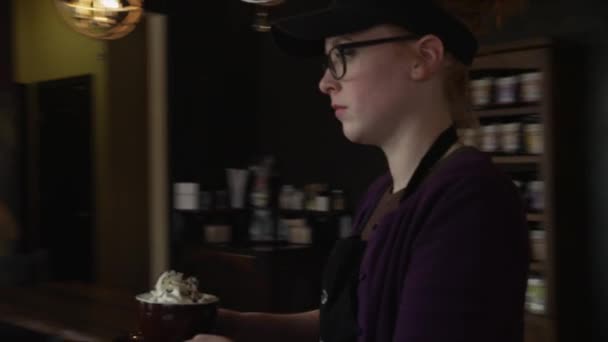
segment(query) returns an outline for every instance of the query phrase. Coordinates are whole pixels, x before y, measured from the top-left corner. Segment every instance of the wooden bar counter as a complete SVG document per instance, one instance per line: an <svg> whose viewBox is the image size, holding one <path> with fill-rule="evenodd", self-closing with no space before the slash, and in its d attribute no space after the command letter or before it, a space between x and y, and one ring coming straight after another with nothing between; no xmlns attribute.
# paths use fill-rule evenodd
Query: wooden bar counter
<svg viewBox="0 0 608 342"><path fill-rule="evenodd" d="M60 341L116 341L135 330L137 325L137 307L136 302L132 294L98 287L91 285L78 284L50 283L33 287L13 288L3 288L0 292L0 341L49 341L51 337L56 337Z"/></svg>

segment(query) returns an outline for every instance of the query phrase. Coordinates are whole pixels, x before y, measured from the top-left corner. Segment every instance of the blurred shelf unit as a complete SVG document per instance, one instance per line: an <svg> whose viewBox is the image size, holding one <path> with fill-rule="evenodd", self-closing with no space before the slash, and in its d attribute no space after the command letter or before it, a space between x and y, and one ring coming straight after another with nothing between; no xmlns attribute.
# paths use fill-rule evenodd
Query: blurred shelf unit
<svg viewBox="0 0 608 342"><path fill-rule="evenodd" d="M515 116L520 116L530 114L540 113L541 109L538 105L532 104L522 104L524 105L513 107L509 107L482 109L475 109L474 112L476 117L481 118L504 117Z"/></svg>
<svg viewBox="0 0 608 342"><path fill-rule="evenodd" d="M246 170L228 169L226 182L228 189L210 189L195 182L176 182L173 187L172 234L172 267L204 281L205 290L222 298L222 307L241 311L294 313L310 310L318 307L322 271L335 240L350 235L352 221L342 189L332 188L326 184L310 183L301 188L286 184L281 185L277 176L268 181L268 175L274 174L269 168L263 172ZM259 185L271 184L268 188Z"/></svg>
<svg viewBox="0 0 608 342"><path fill-rule="evenodd" d="M515 165L524 164L541 164L541 156L535 155L515 155L511 156L492 156L494 163L499 164L517 164Z"/></svg>
<svg viewBox="0 0 608 342"><path fill-rule="evenodd" d="M491 155L493 162L510 175L522 194L528 213L526 218L529 223L532 259L526 297L525 342L554 342L556 335L556 320L553 244L554 210L553 185L554 181L554 165L551 159L553 144L551 128L553 115L552 82L553 68L551 56L554 43L546 38L510 44L482 47L473 65L470 76L470 93L476 125L458 129L461 140L465 145L474 146Z"/></svg>
<svg viewBox="0 0 608 342"><path fill-rule="evenodd" d="M530 264L530 270L536 272L540 273L544 273L545 269L544 267L544 263L535 261Z"/></svg>
<svg viewBox="0 0 608 342"><path fill-rule="evenodd" d="M531 213L527 214L527 220L530 222L543 222L543 216L542 214L534 213Z"/></svg>

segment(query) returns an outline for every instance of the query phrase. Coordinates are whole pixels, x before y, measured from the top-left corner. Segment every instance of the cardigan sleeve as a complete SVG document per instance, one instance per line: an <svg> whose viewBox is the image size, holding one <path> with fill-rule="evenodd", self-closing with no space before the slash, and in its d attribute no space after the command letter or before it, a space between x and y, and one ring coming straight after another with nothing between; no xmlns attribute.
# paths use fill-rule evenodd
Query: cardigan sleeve
<svg viewBox="0 0 608 342"><path fill-rule="evenodd" d="M431 206L415 240L402 284L395 324L394 340L409 342L480 342L523 341L523 310L529 257L528 234L523 207L519 195L510 183L493 178L483 179L468 177L457 181L433 200Z"/></svg>

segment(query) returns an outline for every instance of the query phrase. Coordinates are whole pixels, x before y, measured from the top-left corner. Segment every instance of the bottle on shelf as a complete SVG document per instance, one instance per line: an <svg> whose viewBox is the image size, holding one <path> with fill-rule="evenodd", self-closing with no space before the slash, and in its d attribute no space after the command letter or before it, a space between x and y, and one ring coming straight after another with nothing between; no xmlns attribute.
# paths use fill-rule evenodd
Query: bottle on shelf
<svg viewBox="0 0 608 342"><path fill-rule="evenodd" d="M206 243L220 244L229 243L232 241L232 226L230 218L228 199L228 195L226 190L216 190L212 208L208 211L205 222L203 224L204 239Z"/></svg>
<svg viewBox="0 0 608 342"><path fill-rule="evenodd" d="M249 230L249 237L252 242L274 243L279 240L277 224L278 198L278 191L280 183L278 173L275 167L274 157L266 156L259 165L252 167L254 175L253 187L251 193L251 220Z"/></svg>
<svg viewBox="0 0 608 342"><path fill-rule="evenodd" d="M515 154L520 154L522 150L522 133L522 123L515 121L516 122L510 121L499 125L500 133L500 151L503 153L512 155Z"/></svg>
<svg viewBox="0 0 608 342"><path fill-rule="evenodd" d="M544 152L543 124L538 120L529 120L524 123L523 133L525 150L527 154L538 155Z"/></svg>
<svg viewBox="0 0 608 342"><path fill-rule="evenodd" d="M485 152L490 153L494 153L499 151L499 125L494 123L490 124L486 124L480 127L480 149Z"/></svg>
<svg viewBox="0 0 608 342"><path fill-rule="evenodd" d="M200 240L200 231L193 228L199 226L200 220L195 213L199 210L199 183L193 182L177 182L173 184L173 210L171 214L172 225L171 234L171 242L179 245L185 241L191 241Z"/></svg>
<svg viewBox="0 0 608 342"><path fill-rule="evenodd" d="M324 184L319 184L317 188L317 192L315 197L313 210L309 214L309 221L313 231L313 242L322 249L324 249L329 245L333 244L336 238L336 232L334 218L331 211L330 200L330 191L328 185Z"/></svg>
<svg viewBox="0 0 608 342"><path fill-rule="evenodd" d="M249 235L249 226L251 214L250 209L250 204L248 195L252 187L252 173L250 169L234 168L227 168L225 171L230 204L228 210L231 226L231 243L236 246L240 246L244 247L250 244Z"/></svg>
<svg viewBox="0 0 608 342"><path fill-rule="evenodd" d="M479 148L479 143L478 139L479 139L478 129L471 127L465 127L463 128L458 128L457 132L461 143L465 146Z"/></svg>
<svg viewBox="0 0 608 342"><path fill-rule="evenodd" d="M471 80L470 83L471 103L476 107L484 107L490 105L492 101L493 78L489 77L484 77Z"/></svg>
<svg viewBox="0 0 608 342"><path fill-rule="evenodd" d="M178 210L187 211L192 211L198 209L199 193L199 184L192 182L178 182L174 184L174 209Z"/></svg>
<svg viewBox="0 0 608 342"><path fill-rule="evenodd" d="M530 232L531 255L532 261L542 262L547 259L546 236L545 230L541 228L542 229L532 229Z"/></svg>
<svg viewBox="0 0 608 342"><path fill-rule="evenodd" d="M251 220L249 230L249 237L252 242L270 242L273 238L273 228L269 204L269 195L267 172L263 167L257 166L252 168L255 176L254 183L250 197L252 212Z"/></svg>
<svg viewBox="0 0 608 342"><path fill-rule="evenodd" d="M291 185L283 185L279 194L278 216L277 223L277 229L278 241L283 242L287 242L289 239L289 220L295 216L292 210L292 199L295 193L296 189Z"/></svg>
<svg viewBox="0 0 608 342"><path fill-rule="evenodd" d="M503 68L499 69L482 69L474 70L471 74L470 88L471 102L476 109L521 106L529 105L539 103L542 99L542 88L543 74L539 70L533 69L522 69Z"/></svg>
<svg viewBox="0 0 608 342"><path fill-rule="evenodd" d="M544 314L546 311L546 286L545 281L543 277L537 274L532 274L528 279L526 294L525 307L528 312L535 314Z"/></svg>
<svg viewBox="0 0 608 342"><path fill-rule="evenodd" d="M532 71L524 73L520 75L520 93L522 102L529 103L535 103L541 101L543 95L542 91L542 87L543 75L541 71L536 70L532 70Z"/></svg>
<svg viewBox="0 0 608 342"><path fill-rule="evenodd" d="M544 204L545 200L544 185L544 181L535 179L528 182L527 185L526 194L528 206L530 212L542 212L545 206Z"/></svg>
<svg viewBox="0 0 608 342"><path fill-rule="evenodd" d="M282 209L280 217L280 221L286 235L286 241L291 244L305 245L309 245L313 243L312 230L308 224L308 222L304 208L305 199L304 192L288 185L282 197Z"/></svg>
<svg viewBox="0 0 608 342"><path fill-rule="evenodd" d="M229 192L230 204L231 209L244 209L246 202L246 196L247 184L249 176L249 170L246 169L228 168L226 170L226 178Z"/></svg>
<svg viewBox="0 0 608 342"><path fill-rule="evenodd" d="M512 75L508 76L499 77L495 79L495 85L496 95L495 93L496 104L501 105L509 105L513 104L517 102L517 96L518 80L517 76Z"/></svg>
<svg viewBox="0 0 608 342"><path fill-rule="evenodd" d="M340 189L333 189L332 192L332 213L336 219L337 228L336 238L342 239L350 236L353 234L352 223L352 218L350 214L346 208L346 200L344 195L344 191Z"/></svg>

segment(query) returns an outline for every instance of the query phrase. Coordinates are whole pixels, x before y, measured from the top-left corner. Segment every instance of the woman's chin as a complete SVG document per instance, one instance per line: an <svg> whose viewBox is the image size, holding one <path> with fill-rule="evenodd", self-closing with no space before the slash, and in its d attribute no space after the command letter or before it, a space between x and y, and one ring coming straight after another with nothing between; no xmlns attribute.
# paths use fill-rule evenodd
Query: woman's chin
<svg viewBox="0 0 608 342"><path fill-rule="evenodd" d="M347 127L343 126L343 133L346 138L351 142L357 144L367 144L363 136L360 131Z"/></svg>

